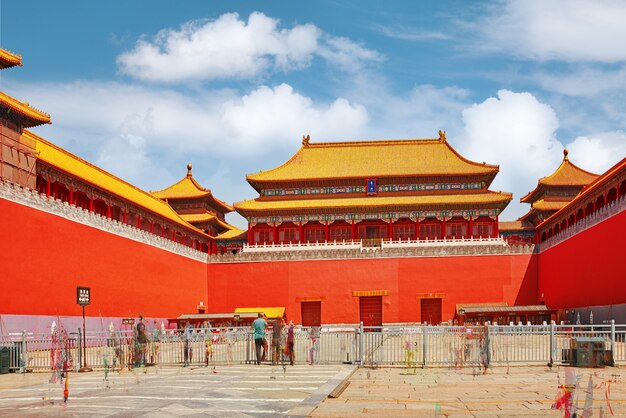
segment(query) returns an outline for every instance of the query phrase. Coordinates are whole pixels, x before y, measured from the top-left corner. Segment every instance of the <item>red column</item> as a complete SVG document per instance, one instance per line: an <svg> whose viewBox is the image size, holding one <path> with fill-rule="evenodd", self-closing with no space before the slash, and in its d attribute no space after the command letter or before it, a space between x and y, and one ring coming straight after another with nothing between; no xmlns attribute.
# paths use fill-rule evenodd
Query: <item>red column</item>
<svg viewBox="0 0 626 418"><path fill-rule="evenodd" d="M51 181L50 176L47 176L46 189L46 196L49 197L50 197L51 193Z"/></svg>
<svg viewBox="0 0 626 418"><path fill-rule="evenodd" d="M389 223L387 227L387 238L389 239L393 239L393 223L391 219L390 219Z"/></svg>
<svg viewBox="0 0 626 418"><path fill-rule="evenodd" d="M273 233L273 243L278 243L279 241L277 231L278 233L276 223L274 223L272 231Z"/></svg>
<svg viewBox="0 0 626 418"><path fill-rule="evenodd" d="M173 230L172 233L172 241L176 242L176 231Z"/></svg>
<svg viewBox="0 0 626 418"><path fill-rule="evenodd" d="M249 222L248 225L248 236L247 234L248 244L250 245L254 244L253 243L254 234L253 227L252 228Z"/></svg>
<svg viewBox="0 0 626 418"><path fill-rule="evenodd" d="M107 210L106 215L108 219L111 219L111 205L109 204L107 204Z"/></svg>
<svg viewBox="0 0 626 418"><path fill-rule="evenodd" d="M441 238L443 239L446 235L446 221L445 217L443 217L441 227L442 225L441 232Z"/></svg>
<svg viewBox="0 0 626 418"><path fill-rule="evenodd" d="M57 199L58 197L58 181L55 181L54 186L53 193L54 199ZM594 207L595 209L595 206Z"/></svg>
<svg viewBox="0 0 626 418"><path fill-rule="evenodd" d="M93 212L94 208L94 203L93 196L90 196L89 199L89 211L92 212Z"/></svg>
<svg viewBox="0 0 626 418"><path fill-rule="evenodd" d="M353 218L351 225L351 234L352 240L356 240L357 239L356 232L356 223L354 219Z"/></svg>
<svg viewBox="0 0 626 418"><path fill-rule="evenodd" d="M469 219L468 226L469 230L467 236L469 237L473 237L473 218L471 215Z"/></svg>
<svg viewBox="0 0 626 418"><path fill-rule="evenodd" d="M330 239L330 234L329 221L327 221L329 220L325 221L325 241L329 241Z"/></svg>
<svg viewBox="0 0 626 418"><path fill-rule="evenodd" d="M419 219L416 219L415 223L415 227L414 238L416 241L419 237Z"/></svg>
<svg viewBox="0 0 626 418"><path fill-rule="evenodd" d="M137 221L136 226L138 229L141 229L141 217L138 213L137 217Z"/></svg>
<svg viewBox="0 0 626 418"><path fill-rule="evenodd" d="M304 242L304 231L303 224L304 223L300 222L299 229L299 241L300 243Z"/></svg>
<svg viewBox="0 0 626 418"><path fill-rule="evenodd" d="M164 235L165 229L164 225L160 225L161 229L161 237L164 238Z"/></svg>
<svg viewBox="0 0 626 418"><path fill-rule="evenodd" d="M123 214L123 224L127 224L127 211L128 210L124 209Z"/></svg>
<svg viewBox="0 0 626 418"><path fill-rule="evenodd" d="M149 229L150 231L148 232L153 233L154 233L154 222L150 222L149 225L150 225Z"/></svg>
<svg viewBox="0 0 626 418"><path fill-rule="evenodd" d="M493 237L496 238L498 237L499 233L499 220L498 222L499 216L496 216L494 227L494 233Z"/></svg>
<svg viewBox="0 0 626 418"><path fill-rule="evenodd" d="M69 191L69 204L72 205L74 204L74 197L73 188L70 188Z"/></svg>

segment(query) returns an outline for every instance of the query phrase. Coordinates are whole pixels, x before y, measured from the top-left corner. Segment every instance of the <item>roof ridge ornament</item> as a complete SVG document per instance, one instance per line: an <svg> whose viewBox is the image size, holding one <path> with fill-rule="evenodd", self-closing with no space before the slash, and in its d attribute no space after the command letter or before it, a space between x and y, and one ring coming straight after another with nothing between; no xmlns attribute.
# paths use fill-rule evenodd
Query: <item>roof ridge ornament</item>
<svg viewBox="0 0 626 418"><path fill-rule="evenodd" d="M569 160L568 155L568 149L566 148L564 148L563 152L564 156L563 160L566 161L568 161Z"/></svg>
<svg viewBox="0 0 626 418"><path fill-rule="evenodd" d="M302 140L302 144L304 147L308 147L309 145L310 140L310 136L308 133L307 135L303 135Z"/></svg>
<svg viewBox="0 0 626 418"><path fill-rule="evenodd" d="M189 163L187 165L188 174L187 172L187 177L192 177L192 165L193 164Z"/></svg>
<svg viewBox="0 0 626 418"><path fill-rule="evenodd" d="M439 141L445 143L446 141L446 131L439 130L438 132L439 136Z"/></svg>

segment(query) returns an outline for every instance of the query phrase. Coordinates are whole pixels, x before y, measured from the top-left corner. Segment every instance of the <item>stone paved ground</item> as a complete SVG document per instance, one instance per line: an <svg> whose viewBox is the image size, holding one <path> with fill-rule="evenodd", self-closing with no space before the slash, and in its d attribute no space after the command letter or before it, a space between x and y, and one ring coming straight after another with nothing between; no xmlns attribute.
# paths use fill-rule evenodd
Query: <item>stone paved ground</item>
<svg viewBox="0 0 626 418"><path fill-rule="evenodd" d="M401 368L358 369L351 377L349 385L338 399L328 398L311 413L315 417L340 417L373 416L400 417L404 416L501 418L522 417L563 417L565 412L550 409L557 395L559 382L565 384L565 367L550 368L541 366L491 368L485 376L474 369L447 369L441 368L417 369L415 374ZM605 397L605 389L610 380L610 403L615 417L626 417L626 372L619 368L589 369L573 369L580 382L579 391L573 396L579 407L578 413L580 418L586 401L591 403L592 417L611 416ZM591 375L594 388L590 397L586 394Z"/></svg>
<svg viewBox="0 0 626 418"><path fill-rule="evenodd" d="M212 368L160 368L154 367L110 373L105 382L103 370L89 373L71 373L69 377L69 399L66 405L63 401L63 385L49 383L50 373L37 373L0 375L0 416L40 417L45 416L112 416L169 417L186 416L255 417L285 415L291 410L308 413L342 380L354 369L350 366L296 366L287 368L267 366L242 365L217 367L214 373Z"/></svg>

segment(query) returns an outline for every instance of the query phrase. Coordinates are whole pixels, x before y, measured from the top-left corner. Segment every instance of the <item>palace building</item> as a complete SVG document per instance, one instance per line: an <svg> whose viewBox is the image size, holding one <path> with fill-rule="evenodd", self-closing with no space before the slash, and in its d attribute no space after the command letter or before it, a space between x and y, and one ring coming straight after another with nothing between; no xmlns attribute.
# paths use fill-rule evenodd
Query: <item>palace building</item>
<svg viewBox="0 0 626 418"><path fill-rule="evenodd" d="M0 91L0 266L5 283L0 311L0 334L17 330L42 331L60 317L76 326L81 311L75 300L77 286L91 287L92 304L87 307L88 327L100 330L100 324L140 315L159 321L200 310L225 317L267 306L282 312L296 323L308 325L335 323L374 325L417 322L435 324L463 317L463 322L487 319L487 307L497 307L499 321L533 321L553 316L563 321L592 308L596 318L626 320L626 274L621 263L626 231L626 158L598 176L571 164L568 154L554 173L539 180L536 188L521 199L531 205L530 211L516 222L499 221L513 195L489 189L500 166L466 160L448 142L444 131L432 139L363 141L330 143L312 142L307 135L297 153L281 166L245 177L259 197L229 205L195 180L189 164L185 178L160 191L146 192L29 130L51 123L50 115ZM23 65L21 57L0 48L0 70ZM227 223L225 215L234 209L249 221L245 231Z"/></svg>
<svg viewBox="0 0 626 418"><path fill-rule="evenodd" d="M445 133L440 131L438 139L414 140L311 143L308 136L303 139L302 147L292 158L280 167L247 176L247 180L260 196L253 200L236 203L234 208L249 221L248 244L254 244L393 239L427 240L498 236L498 216L512 199L512 194L490 191L488 188L499 170L498 166L472 162L462 157L447 143Z"/></svg>

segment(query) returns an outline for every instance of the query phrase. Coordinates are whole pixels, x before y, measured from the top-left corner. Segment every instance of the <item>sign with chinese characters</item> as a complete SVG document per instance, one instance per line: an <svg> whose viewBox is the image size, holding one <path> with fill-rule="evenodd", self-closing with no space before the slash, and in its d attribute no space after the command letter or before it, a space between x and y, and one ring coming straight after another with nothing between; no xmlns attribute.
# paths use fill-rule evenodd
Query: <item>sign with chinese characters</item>
<svg viewBox="0 0 626 418"><path fill-rule="evenodd" d="M90 304L90 288L88 287L77 287L77 303L81 306L86 306Z"/></svg>
<svg viewBox="0 0 626 418"><path fill-rule="evenodd" d="M367 194L370 195L376 195L377 193L377 180L375 179L367 179L366 184Z"/></svg>

